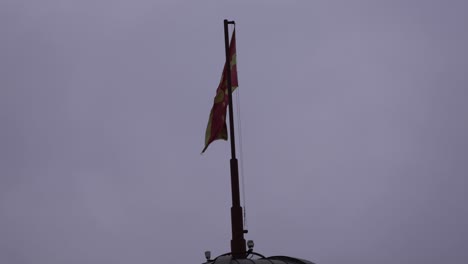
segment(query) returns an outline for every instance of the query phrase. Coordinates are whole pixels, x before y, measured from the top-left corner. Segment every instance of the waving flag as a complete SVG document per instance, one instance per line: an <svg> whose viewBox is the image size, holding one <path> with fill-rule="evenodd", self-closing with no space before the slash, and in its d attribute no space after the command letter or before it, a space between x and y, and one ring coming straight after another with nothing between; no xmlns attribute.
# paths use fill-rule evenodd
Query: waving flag
<svg viewBox="0 0 468 264"><path fill-rule="evenodd" d="M215 95L213 106L211 110L207 127L205 137L205 146L202 153L206 150L210 143L219 139L228 140L226 118L226 112L229 101L227 78L226 79L227 71L227 66L225 62L223 71L219 85L216 91L216 97ZM238 87L238 83L236 61L236 52L235 31L233 31L231 40L229 48L230 58L231 81L232 91L233 91Z"/></svg>

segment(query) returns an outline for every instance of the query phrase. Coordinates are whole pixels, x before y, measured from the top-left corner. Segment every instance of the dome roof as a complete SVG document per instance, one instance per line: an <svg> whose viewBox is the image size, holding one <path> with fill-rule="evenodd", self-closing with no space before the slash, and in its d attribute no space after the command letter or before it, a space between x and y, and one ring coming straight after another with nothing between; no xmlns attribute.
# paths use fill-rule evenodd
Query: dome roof
<svg viewBox="0 0 468 264"><path fill-rule="evenodd" d="M222 255L211 261L206 262L209 264L314 264L314 263L306 260L285 256L280 256L264 257L256 259L249 258L245 259L233 259L231 255Z"/></svg>

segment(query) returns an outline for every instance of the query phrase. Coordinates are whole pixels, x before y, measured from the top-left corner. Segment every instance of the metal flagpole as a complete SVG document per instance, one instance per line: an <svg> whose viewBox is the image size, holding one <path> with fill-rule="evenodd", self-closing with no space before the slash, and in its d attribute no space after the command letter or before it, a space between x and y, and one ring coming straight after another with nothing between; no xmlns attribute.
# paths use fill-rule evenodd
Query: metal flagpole
<svg viewBox="0 0 468 264"><path fill-rule="evenodd" d="M235 145L233 112L232 95L231 73L230 62L231 62L229 44L229 30L228 25L232 24L236 25L234 21L229 21L225 19L224 22L225 49L226 55L226 67L227 83L229 102L229 119L231 150L230 170L231 174L232 203L231 212L232 239L231 242L231 251L234 258L246 258L246 243L244 237L244 232L242 216L242 208L240 204L239 184L238 167L238 163L236 157Z"/></svg>

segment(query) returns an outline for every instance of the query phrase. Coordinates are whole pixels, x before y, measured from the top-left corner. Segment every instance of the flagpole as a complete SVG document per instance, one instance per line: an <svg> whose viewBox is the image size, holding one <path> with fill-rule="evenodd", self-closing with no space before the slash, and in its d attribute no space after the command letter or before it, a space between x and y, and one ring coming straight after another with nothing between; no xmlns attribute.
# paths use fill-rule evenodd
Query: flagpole
<svg viewBox="0 0 468 264"><path fill-rule="evenodd" d="M229 30L228 25L232 24L236 25L234 21L229 21L225 18L224 23L225 49L226 57L226 72L229 103L228 105L229 109L229 119L231 150L230 170L231 174L232 201L231 214L231 220L232 234L231 247L232 257L241 259L246 257L246 245L244 237L244 232L242 218L242 208L240 205L239 182L238 169L238 163L236 157L235 144L233 111L232 94L231 74L230 61L231 63L229 44Z"/></svg>

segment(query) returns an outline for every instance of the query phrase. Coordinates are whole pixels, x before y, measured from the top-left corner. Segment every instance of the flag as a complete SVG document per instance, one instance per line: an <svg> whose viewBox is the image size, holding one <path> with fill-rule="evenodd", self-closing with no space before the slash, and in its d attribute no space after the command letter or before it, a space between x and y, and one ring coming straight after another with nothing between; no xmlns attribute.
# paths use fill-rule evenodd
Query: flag
<svg viewBox="0 0 468 264"><path fill-rule="evenodd" d="M216 97L215 95L213 106L211 110L207 127L205 137L205 146L202 153L206 150L210 143L219 139L228 140L226 118L226 112L229 101L228 89L227 80L227 66L225 62L223 71L220 82L216 91ZM235 31L234 29L232 36L229 48L230 60L231 77L231 81L232 93L238 86L236 52Z"/></svg>

